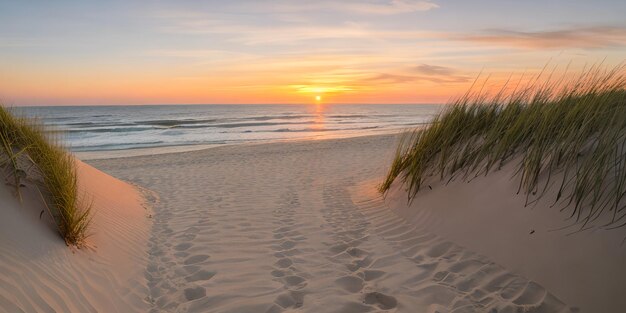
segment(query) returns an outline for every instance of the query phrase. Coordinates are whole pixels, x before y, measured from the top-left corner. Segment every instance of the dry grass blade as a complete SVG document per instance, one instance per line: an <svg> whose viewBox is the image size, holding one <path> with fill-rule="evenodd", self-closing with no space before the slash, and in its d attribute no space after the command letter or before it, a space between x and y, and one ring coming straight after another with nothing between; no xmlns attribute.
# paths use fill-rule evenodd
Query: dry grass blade
<svg viewBox="0 0 626 313"><path fill-rule="evenodd" d="M73 157L65 151L55 138L51 137L50 132L46 132L42 125L33 120L15 117L4 107L0 107L0 134L3 146L2 151L7 159L11 161L12 166L15 170L16 184L19 189L19 169L17 161L17 157L23 153L34 164L40 175L44 185L46 204L59 229L61 235L68 245L74 245L79 246L84 243L90 222L91 206L79 199L76 168Z"/></svg>
<svg viewBox="0 0 626 313"><path fill-rule="evenodd" d="M403 138L386 178L379 188L382 193L386 193L396 179L400 178L407 188L411 202L427 177L436 176L449 181L460 176L467 179L496 170L514 159L521 160L515 172L520 181L519 192L525 193L529 204L544 196L554 177L561 177L557 185L558 191L553 203L561 203L571 210L570 215L583 226L609 213L611 221L605 226L612 227L626 218L623 200L626 196L626 87L625 65L608 70L596 64L572 79L553 79L552 74L540 84L540 77L531 80L531 84L507 94L503 90L490 98L481 91L476 92L468 91L465 96L455 101L426 128L418 129Z"/></svg>

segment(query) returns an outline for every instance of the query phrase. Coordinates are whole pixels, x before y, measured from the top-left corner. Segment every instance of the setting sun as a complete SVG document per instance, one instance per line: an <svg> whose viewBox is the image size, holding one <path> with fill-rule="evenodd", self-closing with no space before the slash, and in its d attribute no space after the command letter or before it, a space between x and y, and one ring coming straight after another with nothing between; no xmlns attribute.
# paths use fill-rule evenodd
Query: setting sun
<svg viewBox="0 0 626 313"><path fill-rule="evenodd" d="M315 100L318 102L320 102L322 98L320 95L316 95L318 96L315 96Z"/></svg>

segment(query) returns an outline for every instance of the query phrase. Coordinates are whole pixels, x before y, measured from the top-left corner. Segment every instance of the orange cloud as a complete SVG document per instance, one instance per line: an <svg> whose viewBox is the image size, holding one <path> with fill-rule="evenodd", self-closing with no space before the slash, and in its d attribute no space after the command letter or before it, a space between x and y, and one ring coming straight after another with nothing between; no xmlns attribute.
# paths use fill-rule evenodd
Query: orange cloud
<svg viewBox="0 0 626 313"><path fill-rule="evenodd" d="M524 32L520 31L500 30L493 30L486 34L456 36L454 39L474 42L484 44L513 47L533 49L537 48L544 49L583 48L587 49L620 46L626 45L626 28L614 27L592 27L588 28L581 28L550 31Z"/></svg>

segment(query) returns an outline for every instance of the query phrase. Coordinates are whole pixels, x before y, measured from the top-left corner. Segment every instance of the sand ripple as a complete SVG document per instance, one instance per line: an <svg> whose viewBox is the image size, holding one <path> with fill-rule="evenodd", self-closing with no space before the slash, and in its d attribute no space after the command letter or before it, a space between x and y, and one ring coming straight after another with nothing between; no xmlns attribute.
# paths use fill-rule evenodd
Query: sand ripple
<svg viewBox="0 0 626 313"><path fill-rule="evenodd" d="M343 140L225 147L185 153L93 162L108 171L159 192L162 201L155 209L154 224L149 244L149 262L146 273L153 312L427 312L568 312L567 306L536 283L519 276L492 262L487 258L409 224L388 210L382 200L374 193L375 183L383 174L394 147L393 138L380 136Z"/></svg>

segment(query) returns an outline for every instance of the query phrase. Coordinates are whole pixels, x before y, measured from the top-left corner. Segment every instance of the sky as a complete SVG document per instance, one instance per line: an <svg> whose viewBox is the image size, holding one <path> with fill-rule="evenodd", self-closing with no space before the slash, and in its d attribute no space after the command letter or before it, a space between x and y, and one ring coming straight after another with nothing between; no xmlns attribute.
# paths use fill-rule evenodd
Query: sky
<svg viewBox="0 0 626 313"><path fill-rule="evenodd" d="M498 88L510 75L527 75L537 73L545 66L572 71L600 62L610 66L622 63L626 58L626 1L545 0L541 1L434 0L304 1L272 0L238 1L0 1L0 101L8 105L230 104L251 103L314 103L317 97L325 103L444 103L464 92L479 75L489 77L489 87Z"/></svg>

